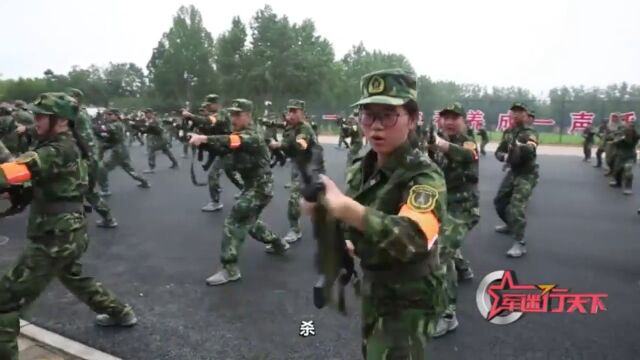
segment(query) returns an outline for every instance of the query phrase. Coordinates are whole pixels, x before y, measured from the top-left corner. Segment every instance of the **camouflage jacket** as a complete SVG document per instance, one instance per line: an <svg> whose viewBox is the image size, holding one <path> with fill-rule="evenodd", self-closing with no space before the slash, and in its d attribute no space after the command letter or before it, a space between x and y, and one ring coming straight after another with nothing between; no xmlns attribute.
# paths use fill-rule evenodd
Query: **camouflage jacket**
<svg viewBox="0 0 640 360"><path fill-rule="evenodd" d="M487 142L489 141L488 133L487 133L486 129L482 128L481 127L478 131L478 135L479 135L482 141Z"/></svg>
<svg viewBox="0 0 640 360"><path fill-rule="evenodd" d="M347 195L366 207L364 223L366 228L362 232L347 226L345 238L353 242L356 254L361 258L361 266L365 269L392 270L403 263L412 263L422 261L437 262L437 245L429 249L427 237L416 220L424 216L434 216L441 223L447 216L447 194L444 176L440 168L424 154L406 142L392 154L380 168L376 168L377 154L372 150L362 157L357 158L347 171Z"/></svg>
<svg viewBox="0 0 640 360"><path fill-rule="evenodd" d="M149 146L160 146L168 143L168 134L166 130L159 120L155 119L151 119L153 120L147 122L145 132L147 135Z"/></svg>
<svg viewBox="0 0 640 360"><path fill-rule="evenodd" d="M0 164L8 161L11 159L12 155L0 139Z"/></svg>
<svg viewBox="0 0 640 360"><path fill-rule="evenodd" d="M125 141L126 139L126 131L127 131L125 123L122 121L110 121L102 126L102 137L103 141L108 149L119 150L126 149Z"/></svg>
<svg viewBox="0 0 640 360"><path fill-rule="evenodd" d="M89 114L83 108L79 113L75 122L74 123L75 128L78 134L87 145L91 152L90 156L95 156L99 153L98 146L98 142L94 133L93 124Z"/></svg>
<svg viewBox="0 0 640 360"><path fill-rule="evenodd" d="M505 130L501 140L496 150L496 154L501 153L507 154L506 162L510 167L514 175L528 175L535 174L537 170L536 157L537 159L538 131L527 125L514 127Z"/></svg>
<svg viewBox="0 0 640 360"><path fill-rule="evenodd" d="M434 158L435 162L440 166L444 173L446 181L447 193L447 207L450 213L460 209L472 210L479 208L479 195L478 191L479 169L479 160L477 146L474 140L466 134L462 134L448 139L450 143L449 149L446 153L436 152Z"/></svg>
<svg viewBox="0 0 640 360"><path fill-rule="evenodd" d="M9 115L0 116L0 140L2 140L7 148L11 153L18 153L18 136L15 132L17 125L13 116Z"/></svg>
<svg viewBox="0 0 640 360"><path fill-rule="evenodd" d="M82 205L88 186L88 173L86 161L82 159L80 151L70 131L56 135L52 138L38 142L33 150L23 154L14 161L26 165L31 175L31 185L33 189L33 200L30 207L30 214L27 227L27 236L31 239L51 234L69 232L86 226L84 213ZM4 181L4 176L0 176L0 187L8 186Z"/></svg>
<svg viewBox="0 0 640 360"><path fill-rule="evenodd" d="M190 120L193 122L195 127L198 128L200 133L207 135L224 135L229 134L232 132L230 116L225 110L221 110L214 113L208 113L204 116L198 115L193 115ZM215 118L215 124L212 124L212 119Z"/></svg>
<svg viewBox="0 0 640 360"><path fill-rule="evenodd" d="M18 124L26 126L30 126L35 124L34 116L29 112L21 109L19 109L13 113L13 116L15 120Z"/></svg>
<svg viewBox="0 0 640 360"><path fill-rule="evenodd" d="M593 127L589 126L585 128L582 134L582 136L584 139L584 143L587 144L592 144L594 141L595 133L592 128Z"/></svg>
<svg viewBox="0 0 640 360"><path fill-rule="evenodd" d="M208 136L207 146L209 150L219 155L224 155L229 154L228 162L233 164L233 170L239 172L244 184L244 191L254 191L259 194L272 196L272 189L273 181L272 172L270 166L270 152L262 135L253 124L241 131L226 135L212 135Z"/></svg>
<svg viewBox="0 0 640 360"><path fill-rule="evenodd" d="M302 152L306 151L310 145L319 144L317 137L310 124L303 121L303 122L285 129L281 145L283 150L288 157L295 158ZM324 172L324 160L321 166L322 172Z"/></svg>
<svg viewBox="0 0 640 360"><path fill-rule="evenodd" d="M618 133L616 137L612 140L612 144L615 148L615 152L616 156L623 160L636 159L636 148L640 138L638 131L638 129L633 126L629 126L629 127L622 130Z"/></svg>

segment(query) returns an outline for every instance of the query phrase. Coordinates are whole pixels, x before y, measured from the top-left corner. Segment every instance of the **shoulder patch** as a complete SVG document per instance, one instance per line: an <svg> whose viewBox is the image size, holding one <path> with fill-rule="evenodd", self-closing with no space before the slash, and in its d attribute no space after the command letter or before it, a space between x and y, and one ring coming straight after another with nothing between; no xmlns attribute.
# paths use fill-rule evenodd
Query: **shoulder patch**
<svg viewBox="0 0 640 360"><path fill-rule="evenodd" d="M439 196L438 191L434 188L428 185L414 185L410 190L407 202L407 204L411 210L418 212L428 212L432 210L435 206L437 200Z"/></svg>
<svg viewBox="0 0 640 360"><path fill-rule="evenodd" d="M477 149L477 145L474 142L470 141L466 141L463 143L463 147L466 149L472 150L476 150Z"/></svg>

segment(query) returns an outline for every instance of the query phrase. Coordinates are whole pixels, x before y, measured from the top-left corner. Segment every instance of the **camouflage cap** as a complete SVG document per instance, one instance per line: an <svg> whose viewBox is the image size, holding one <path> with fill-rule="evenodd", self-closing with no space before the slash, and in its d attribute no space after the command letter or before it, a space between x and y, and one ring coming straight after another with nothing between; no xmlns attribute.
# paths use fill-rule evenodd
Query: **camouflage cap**
<svg viewBox="0 0 640 360"><path fill-rule="evenodd" d="M62 118L74 121L79 111L79 105L77 100L69 95L64 93L43 93L31 104L27 107L35 114L57 115Z"/></svg>
<svg viewBox="0 0 640 360"><path fill-rule="evenodd" d="M83 98L84 97L84 93L80 90L76 88L67 88L65 91L65 93L79 100Z"/></svg>
<svg viewBox="0 0 640 360"><path fill-rule="evenodd" d="M467 114L466 113L461 103L457 102L453 102L455 103L450 104L439 112L439 116L443 116L447 113L453 113L463 117Z"/></svg>
<svg viewBox="0 0 640 360"><path fill-rule="evenodd" d="M14 101L14 107L21 109L26 109L27 105L25 101L21 100L18 100Z"/></svg>
<svg viewBox="0 0 640 360"><path fill-rule="evenodd" d="M305 108L305 101L300 100L296 99L289 99L288 102L287 108L290 109L300 109L304 110Z"/></svg>
<svg viewBox="0 0 640 360"><path fill-rule="evenodd" d="M218 103L219 97L217 94L210 94L205 97L205 103Z"/></svg>
<svg viewBox="0 0 640 360"><path fill-rule="evenodd" d="M227 108L227 111L232 112L251 112L253 108L253 104L250 100L244 99L234 99L231 104L231 106Z"/></svg>
<svg viewBox="0 0 640 360"><path fill-rule="evenodd" d="M142 112L145 113L154 113L153 109L149 108L147 108Z"/></svg>
<svg viewBox="0 0 640 360"><path fill-rule="evenodd" d="M526 104L521 102L514 102L510 108L510 110L518 109L522 109L526 111L527 112L529 112L528 108Z"/></svg>
<svg viewBox="0 0 640 360"><path fill-rule="evenodd" d="M367 104L403 105L409 101L417 99L416 80L416 76L401 69L389 69L370 73L362 77L361 82L361 99L352 106L357 106Z"/></svg>

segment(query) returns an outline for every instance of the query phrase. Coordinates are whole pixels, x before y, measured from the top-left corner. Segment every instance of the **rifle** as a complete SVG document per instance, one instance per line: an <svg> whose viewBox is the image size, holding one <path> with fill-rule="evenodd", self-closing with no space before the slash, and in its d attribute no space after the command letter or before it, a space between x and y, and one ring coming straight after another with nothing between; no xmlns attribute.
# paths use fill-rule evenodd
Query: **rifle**
<svg viewBox="0 0 640 360"><path fill-rule="evenodd" d="M210 150L210 146L207 144L202 144L193 150L195 153L197 150L197 154L192 154L190 169L190 177L193 185L198 186L204 186L208 185L208 182L202 182L198 181L195 171L195 161L202 162L204 161L204 152L208 153L207 161L201 165L204 172L209 170L218 155ZM181 126L184 132L184 138L187 142L191 139L188 135L189 132L205 135L215 135L211 130L210 125L198 124L190 119L183 117L182 119ZM187 109L183 108L180 112Z"/></svg>
<svg viewBox="0 0 640 360"><path fill-rule="evenodd" d="M317 249L315 266L320 275L313 289L314 306L320 309L333 302L333 289L335 282L339 280L338 295L338 309L342 314L346 314L344 287L353 280L357 295L359 292L359 284L358 275L355 269L354 260L349 253L338 222L330 216L324 203L325 186L320 177L323 159L322 155L323 149L319 144L312 144L307 150L299 154L295 159L295 164L299 171L302 183L301 194L305 200L316 204L312 218L314 238L316 239Z"/></svg>

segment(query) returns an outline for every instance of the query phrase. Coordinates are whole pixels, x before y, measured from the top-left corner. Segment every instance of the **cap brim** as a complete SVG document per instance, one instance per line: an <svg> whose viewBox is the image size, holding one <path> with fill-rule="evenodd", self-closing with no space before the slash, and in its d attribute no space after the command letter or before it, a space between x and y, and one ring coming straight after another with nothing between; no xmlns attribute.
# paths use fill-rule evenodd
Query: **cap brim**
<svg viewBox="0 0 640 360"><path fill-rule="evenodd" d="M226 111L231 112L243 112L244 110L240 108L234 107L229 107L231 108L227 108Z"/></svg>
<svg viewBox="0 0 640 360"><path fill-rule="evenodd" d="M408 99L379 95L377 96L373 96L362 99L350 106L357 106L369 104L378 104L398 106L403 105L411 99Z"/></svg>
<svg viewBox="0 0 640 360"><path fill-rule="evenodd" d="M55 114L55 113L48 111L46 111L43 109L34 104L28 104L26 108L34 114L42 114L51 115Z"/></svg>
<svg viewBox="0 0 640 360"><path fill-rule="evenodd" d="M509 109L512 111L516 109L520 109L525 111L528 112L528 111L525 107L521 106L513 106Z"/></svg>
<svg viewBox="0 0 640 360"><path fill-rule="evenodd" d="M441 117L448 113L454 114L458 116L464 116L464 114L462 114L456 111L447 109L445 110L443 110L438 113Z"/></svg>
<svg viewBox="0 0 640 360"><path fill-rule="evenodd" d="M287 109L305 109L299 106L287 106Z"/></svg>

